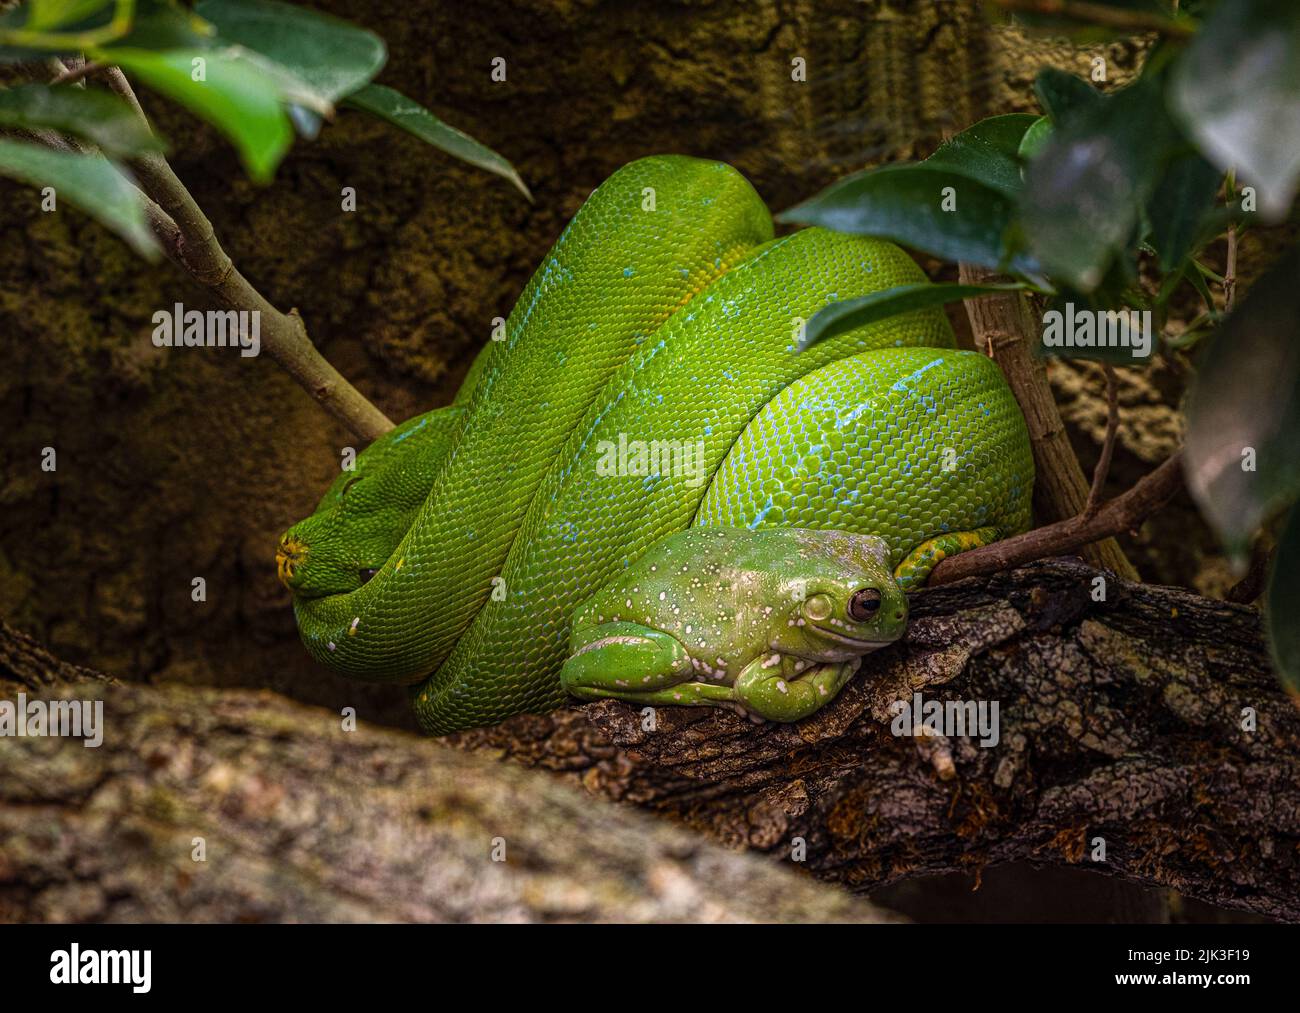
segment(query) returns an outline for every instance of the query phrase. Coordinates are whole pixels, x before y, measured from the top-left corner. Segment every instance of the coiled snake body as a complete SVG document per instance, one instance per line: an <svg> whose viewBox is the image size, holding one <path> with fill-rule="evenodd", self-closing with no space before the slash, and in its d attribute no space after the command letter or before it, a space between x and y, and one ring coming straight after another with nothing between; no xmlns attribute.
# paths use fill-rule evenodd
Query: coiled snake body
<svg viewBox="0 0 1300 1013"><path fill-rule="evenodd" d="M838 336L799 353L795 346L801 324L827 303L926 279L911 259L889 243L810 228L773 240L770 214L746 180L724 163L661 155L629 164L594 191L544 260L506 322L504 339L487 344L453 405L409 420L370 446L327 492L316 512L283 536L278 557L306 647L321 662L355 678L410 683L421 725L435 735L557 705L564 697L558 678L574 609L666 535L697 525L836 529L882 536L901 587L917 585L941 556L1026 528L1033 474L1023 419L994 364L976 353L958 352L941 309L915 311Z"/></svg>

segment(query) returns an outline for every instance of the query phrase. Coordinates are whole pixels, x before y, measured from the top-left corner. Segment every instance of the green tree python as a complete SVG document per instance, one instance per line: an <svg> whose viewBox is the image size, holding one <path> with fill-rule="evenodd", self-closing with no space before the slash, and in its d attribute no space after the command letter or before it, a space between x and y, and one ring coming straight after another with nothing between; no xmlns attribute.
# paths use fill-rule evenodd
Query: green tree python
<svg viewBox="0 0 1300 1013"><path fill-rule="evenodd" d="M1034 472L1024 420L996 365L978 353L958 351L942 309L915 310L797 350L801 326L827 303L926 279L916 263L890 243L810 227L775 239L770 214L747 180L725 163L658 155L627 164L591 194L537 269L502 330L480 353L453 404L406 421L367 447L327 491L315 513L286 532L276 553L280 579L291 589L302 641L315 659L352 678L410 684L421 727L436 735L556 707L566 694L734 706L756 716L793 721L835 694L865 652L898 636L906 612L902 591L921 585L940 558L1027 529ZM658 562L671 558L678 573L667 582ZM718 527L717 540L682 533ZM611 604L576 612L602 594ZM801 704L784 707L793 681Z"/></svg>

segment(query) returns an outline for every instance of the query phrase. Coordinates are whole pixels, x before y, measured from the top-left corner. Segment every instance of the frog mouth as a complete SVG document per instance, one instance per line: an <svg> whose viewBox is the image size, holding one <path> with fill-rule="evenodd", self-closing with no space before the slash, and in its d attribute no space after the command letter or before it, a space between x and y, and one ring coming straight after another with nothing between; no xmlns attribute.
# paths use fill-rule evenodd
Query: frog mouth
<svg viewBox="0 0 1300 1013"><path fill-rule="evenodd" d="M818 626L814 624L813 628L817 630L820 635L844 645L856 649L860 649L865 653L887 646L890 641L859 639Z"/></svg>

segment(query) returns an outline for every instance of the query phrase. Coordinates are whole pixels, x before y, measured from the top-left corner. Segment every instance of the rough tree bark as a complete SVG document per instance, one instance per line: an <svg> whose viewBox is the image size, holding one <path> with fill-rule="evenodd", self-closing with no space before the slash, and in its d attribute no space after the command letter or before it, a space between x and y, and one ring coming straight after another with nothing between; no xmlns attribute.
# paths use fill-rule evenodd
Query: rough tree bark
<svg viewBox="0 0 1300 1013"><path fill-rule="evenodd" d="M788 858L800 838L813 875L861 891L912 876L1018 860L1076 864L1274 917L1300 920L1300 715L1272 677L1256 611L1167 588L1107 580L1103 601L1093 600L1100 573L1079 562L1057 560L917 594L907 641L875 656L827 711L797 726L754 725L726 711L660 708L651 732L638 709L611 701L564 709L453 737L451 744L563 773L558 779L389 731L340 732L337 716L262 693L91 685L57 690L103 696L111 734L97 751L63 739L0 739L0 918L868 918L877 916L753 856L727 855L684 829L573 794L566 778L594 793L664 813L722 843ZM891 733L891 703L919 692L927 699L999 701L1000 742L990 749L967 739L902 738ZM30 688L75 676L7 630L0 638L0 674ZM509 863L488 861L493 837L505 837ZM207 837L208 862L189 860L194 836ZM1096 837L1105 839L1105 861L1092 862Z"/></svg>
<svg viewBox="0 0 1300 1013"><path fill-rule="evenodd" d="M437 742L365 726L344 733L338 716L265 692L206 690L119 683L58 661L29 639L0 623L0 693L104 701L105 731L102 746L87 749L79 739L0 737L0 922L23 921L824 921L893 921L888 912L757 856L732 853L683 829L629 809L600 804L547 774L448 749ZM202 838L205 861L194 861L195 838Z"/></svg>
<svg viewBox="0 0 1300 1013"><path fill-rule="evenodd" d="M657 730L647 733L637 709L610 701L457 736L458 743L568 773L592 791L668 814L730 845L787 856L797 837L807 842L807 866L815 875L862 891L916 875L980 868L1008 860L1071 864L1149 884L1160 884L1213 903L1292 920L1300 917L1300 714L1272 675L1257 611L1173 589L1106 579L1104 602L1092 599L1099 572L1077 561L1053 560L977 581L969 580L916 594L906 643L875 656L826 711L796 726L755 726L726 711L662 708L655 715ZM1000 742L990 749L973 742L896 737L890 705L917 692L928 699L1000 702ZM1096 837L1105 840L1105 861L1092 861ZM1254 731L1243 728L1246 707L1254 714Z"/></svg>

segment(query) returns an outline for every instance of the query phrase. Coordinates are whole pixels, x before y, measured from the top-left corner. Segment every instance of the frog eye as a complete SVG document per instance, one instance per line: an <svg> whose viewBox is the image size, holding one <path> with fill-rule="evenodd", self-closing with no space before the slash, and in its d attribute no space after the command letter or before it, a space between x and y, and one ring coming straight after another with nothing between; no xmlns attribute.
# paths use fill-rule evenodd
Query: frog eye
<svg viewBox="0 0 1300 1013"><path fill-rule="evenodd" d="M874 616L878 611L883 601L883 594L877 588L864 588L855 592L850 599L847 608L849 618L856 622L865 622Z"/></svg>
<svg viewBox="0 0 1300 1013"><path fill-rule="evenodd" d="M378 573L378 568L363 568L359 570L359 577L362 584L368 583L367 582Z"/></svg>

